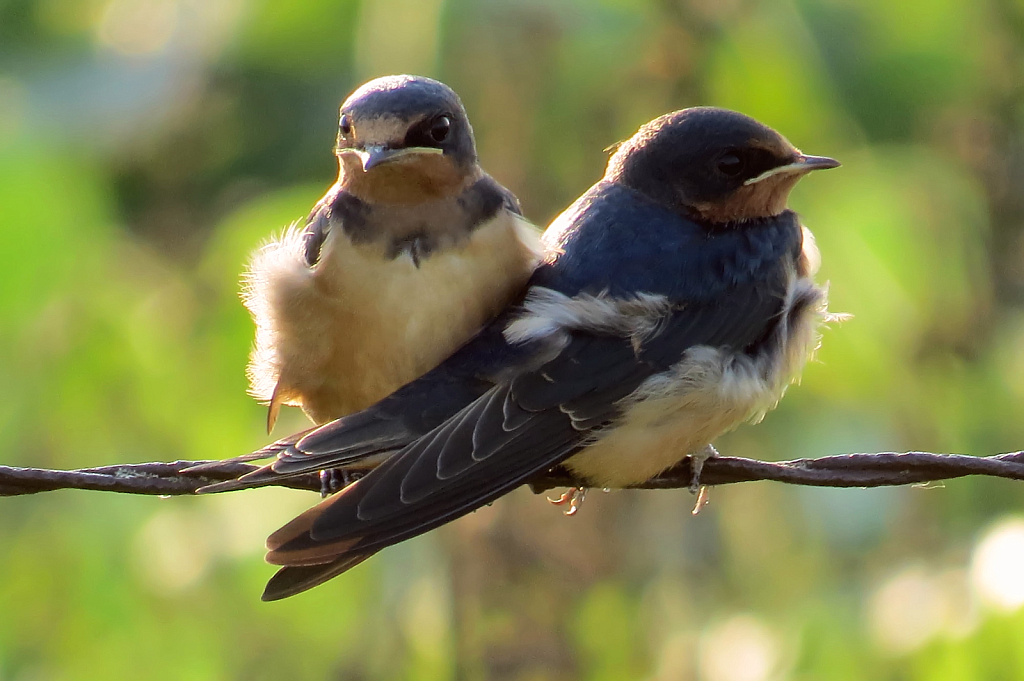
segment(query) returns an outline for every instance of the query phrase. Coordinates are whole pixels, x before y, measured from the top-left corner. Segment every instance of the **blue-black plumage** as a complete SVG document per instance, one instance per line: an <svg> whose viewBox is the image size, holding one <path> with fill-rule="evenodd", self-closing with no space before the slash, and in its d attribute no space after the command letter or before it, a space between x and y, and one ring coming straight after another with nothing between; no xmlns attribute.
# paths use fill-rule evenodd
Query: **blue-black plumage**
<svg viewBox="0 0 1024 681"><path fill-rule="evenodd" d="M745 421L756 421L777 402L817 346L819 324L828 319L825 290L812 282L818 259L812 236L785 205L790 190L806 171L839 165L829 158L804 156L778 133L739 113L711 108L676 111L646 124L612 156L606 176L563 213L545 232L546 258L534 273L523 297L439 366L373 406L267 450L277 460L238 483L249 484L330 467L377 465L366 476L293 520L268 539L268 562L284 566L269 583L263 598L273 600L306 590L340 573L387 546L432 529L496 499L539 472L561 463L593 487L621 487L643 482L687 456L704 457L713 439Z"/></svg>

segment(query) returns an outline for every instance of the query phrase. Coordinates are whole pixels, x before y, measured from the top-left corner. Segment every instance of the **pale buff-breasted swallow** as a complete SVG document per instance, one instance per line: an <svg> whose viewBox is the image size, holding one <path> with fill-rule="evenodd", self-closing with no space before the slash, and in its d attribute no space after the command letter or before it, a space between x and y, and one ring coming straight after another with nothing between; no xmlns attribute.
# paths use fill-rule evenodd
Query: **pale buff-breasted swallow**
<svg viewBox="0 0 1024 681"><path fill-rule="evenodd" d="M516 197L490 177L479 165L472 128L459 97L447 85L425 77L391 76L370 81L353 92L341 106L336 152L339 163L338 180L313 208L302 229L293 228L256 251L244 279L243 299L256 324L256 336L248 372L252 394L269 405L268 430L272 429L282 405L298 405L317 425L368 407L437 365L520 294L539 258L539 232L522 217Z"/></svg>

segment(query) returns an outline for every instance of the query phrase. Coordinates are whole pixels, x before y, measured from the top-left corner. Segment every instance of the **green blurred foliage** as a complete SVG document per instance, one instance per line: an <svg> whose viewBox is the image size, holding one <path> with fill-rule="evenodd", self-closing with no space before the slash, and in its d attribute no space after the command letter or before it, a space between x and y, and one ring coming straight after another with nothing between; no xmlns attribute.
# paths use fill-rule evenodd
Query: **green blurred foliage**
<svg viewBox="0 0 1024 681"><path fill-rule="evenodd" d="M1024 6L1019 0L448 0L8 0L0 4L0 425L5 465L76 467L128 461L223 458L263 445L264 410L245 395L244 367L253 329L237 298L238 277L251 250L304 213L333 179L336 106L359 83L378 74L409 72L439 77L461 93L473 121L484 166L519 195L529 217L544 224L601 175L608 147L660 113L700 103L731 107L761 118L807 151L839 157L845 167L803 181L791 200L819 240L834 307L856 317L826 332L819 359L766 422L721 438L728 454L774 459L852 451L919 449L984 454L1024 447ZM393 548L309 594L271 605L257 600L271 569L260 560L263 537L315 499L307 493L261 490L210 498L152 499L69 491L0 502L0 679L370 679L937 680L1024 679L1024 611L984 590L985 561L989 528L1021 511L1021 487L1005 481L961 479L938 489L820 490L761 483L714 490L711 505L694 518L685 491L593 494L577 518L567 519L525 490L427 536ZM305 426L293 412L278 425L281 432Z"/></svg>

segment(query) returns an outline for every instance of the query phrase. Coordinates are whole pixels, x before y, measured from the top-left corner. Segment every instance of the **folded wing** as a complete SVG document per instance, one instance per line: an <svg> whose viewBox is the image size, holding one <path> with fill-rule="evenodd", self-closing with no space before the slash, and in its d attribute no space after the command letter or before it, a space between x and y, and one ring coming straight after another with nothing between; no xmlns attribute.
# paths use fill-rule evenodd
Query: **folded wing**
<svg viewBox="0 0 1024 681"><path fill-rule="evenodd" d="M743 350L767 336L780 311L785 286L762 280L736 286L728 295L706 303L682 303L656 321L655 329L637 345L635 338L580 328L562 332L561 351L539 366L518 370L496 383L427 433L411 441L359 481L296 518L268 538L268 562L285 566L268 586L264 599L280 598L311 587L351 567L382 548L437 527L486 504L580 450L599 428L611 426L620 412L621 401L652 375L669 369L693 345L710 345ZM345 428L341 419L329 439L336 444ZM530 365L520 356L519 367ZM543 346L533 351L543 355Z"/></svg>

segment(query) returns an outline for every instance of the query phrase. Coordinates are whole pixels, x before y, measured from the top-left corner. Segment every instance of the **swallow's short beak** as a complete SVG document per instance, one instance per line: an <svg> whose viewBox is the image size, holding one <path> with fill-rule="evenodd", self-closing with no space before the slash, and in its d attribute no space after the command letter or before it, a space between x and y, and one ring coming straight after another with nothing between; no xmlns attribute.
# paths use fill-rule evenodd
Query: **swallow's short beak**
<svg viewBox="0 0 1024 681"><path fill-rule="evenodd" d="M443 154L443 150L439 148L423 147L412 147L392 149L382 145L367 145L365 149L349 148L338 149L337 154L352 154L358 156L361 162L363 171L367 172L374 167L413 155L426 154Z"/></svg>
<svg viewBox="0 0 1024 681"><path fill-rule="evenodd" d="M368 145L364 151L359 154L364 172L368 171L374 167L395 159L401 150L390 149L381 145Z"/></svg>
<svg viewBox="0 0 1024 681"><path fill-rule="evenodd" d="M801 154L798 160L793 164L802 172L840 167L841 163L833 158L821 156L811 156Z"/></svg>
<svg viewBox="0 0 1024 681"><path fill-rule="evenodd" d="M770 169L759 175L744 182L745 185L752 185L773 176L781 174L790 174L794 173L801 174L815 170L835 168L842 164L836 160L828 157L799 154L795 161L787 164Z"/></svg>

